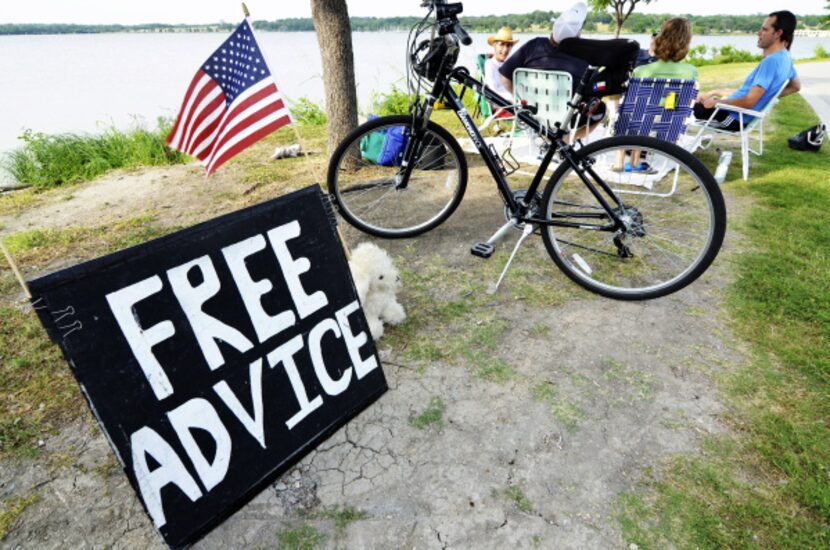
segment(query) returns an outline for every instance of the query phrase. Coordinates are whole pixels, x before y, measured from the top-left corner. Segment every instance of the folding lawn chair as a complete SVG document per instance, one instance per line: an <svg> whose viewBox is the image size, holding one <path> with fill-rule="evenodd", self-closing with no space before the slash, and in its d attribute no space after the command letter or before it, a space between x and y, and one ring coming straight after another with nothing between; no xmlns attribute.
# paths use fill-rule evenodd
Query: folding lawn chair
<svg viewBox="0 0 830 550"><path fill-rule="evenodd" d="M560 71L549 71L521 68L515 70L513 76L514 98L515 103L523 103L537 106L536 118L546 123L551 127L556 123L561 121L569 109L568 104L572 95L572 77L568 72ZM518 147L527 147L526 155L528 162L532 162L539 153L537 137L528 132L523 130L520 122L515 120L511 132L509 146L514 150Z"/></svg>
<svg viewBox="0 0 830 550"><path fill-rule="evenodd" d="M688 124L693 115L693 104L697 95L697 83L691 80L656 78L631 78L617 110L616 119L613 125L613 134L618 135L650 136L669 142L676 143L685 132ZM622 158L604 159L602 165L608 179L619 184L639 186L651 191L656 183L678 167L665 159L662 165L649 165L649 172L638 172L634 166L630 172L621 170ZM620 192L635 192L622 190Z"/></svg>
<svg viewBox="0 0 830 550"><path fill-rule="evenodd" d="M750 158L750 152L758 156L763 155L763 123L764 119L777 103L781 93L787 85L787 80L764 107L760 110L753 110L720 103L716 104L715 110L708 120L694 122L693 126L698 127L699 131L694 136L688 148L693 151L698 148L705 149L711 144L716 135L724 136L737 137L741 143L742 175L745 182L748 178ZM739 131L731 131L715 127L712 124L716 115L721 110L728 111L739 124ZM750 145L750 137L753 132L757 132L757 150Z"/></svg>

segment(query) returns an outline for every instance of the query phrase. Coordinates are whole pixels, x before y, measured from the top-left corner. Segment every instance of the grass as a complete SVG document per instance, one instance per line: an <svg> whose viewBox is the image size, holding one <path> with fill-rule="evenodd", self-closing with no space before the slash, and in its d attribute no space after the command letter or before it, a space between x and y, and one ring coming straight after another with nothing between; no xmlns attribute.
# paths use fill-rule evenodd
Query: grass
<svg viewBox="0 0 830 550"><path fill-rule="evenodd" d="M478 263L473 271L445 266L443 258L423 257L402 271L403 299L407 305L407 320L399 326L389 328L384 338L384 343L398 350L405 359L419 363L443 361L453 364L469 364L480 378L494 382L502 382L512 377L511 357L499 357L504 338L510 329L489 304L495 300L522 301L527 308L546 308L586 294L563 278L540 247L531 252L529 246L510 270L504 284L511 298L497 298L488 292L488 285L496 280L510 253L499 250L489 261Z"/></svg>
<svg viewBox="0 0 830 550"><path fill-rule="evenodd" d="M531 502L520 487L511 485L505 489L504 494L519 510L525 513L531 513L533 509L533 506Z"/></svg>
<svg viewBox="0 0 830 550"><path fill-rule="evenodd" d="M728 369L718 378L723 397L732 411L725 420L732 428L730 435L708 437L700 457L676 457L650 475L638 489L621 495L616 505L625 541L646 548L830 548L830 323L830 230L830 188L827 183L830 158L826 146L819 154L791 151L786 144L786 138L815 123L815 117L802 98L790 95L775 108L767 130L764 157L752 159L749 183L740 182L737 168L726 183L737 194L749 196L755 205L739 228L747 251L736 257L736 279L728 292L727 307L737 334L751 345L751 360L743 367ZM706 75L706 79L717 82L732 80L735 66Z"/></svg>
<svg viewBox="0 0 830 550"><path fill-rule="evenodd" d="M352 523L369 518L369 513L351 506L344 506L342 507L335 507L316 512L310 513L307 517L314 519L326 519L334 522L335 529L339 532L343 531L346 527Z"/></svg>
<svg viewBox="0 0 830 550"><path fill-rule="evenodd" d="M25 496L14 496L0 503L0 542L4 539L8 533L11 526L14 522L28 507L37 502L38 498L36 494L29 494Z"/></svg>
<svg viewBox="0 0 830 550"><path fill-rule="evenodd" d="M556 419L571 433L578 431L580 423L587 418L587 413L577 404L565 397L561 396L557 388L552 383L546 382L535 385L532 389L532 394L535 399L545 404Z"/></svg>
<svg viewBox="0 0 830 550"><path fill-rule="evenodd" d="M171 124L161 119L153 132L140 127L126 133L112 128L99 135L70 134L48 135L27 130L21 138L25 144L8 154L0 166L18 182L32 185L36 188L43 189L90 180L112 169L174 164L185 162L189 157L167 147L164 141Z"/></svg>
<svg viewBox="0 0 830 550"><path fill-rule="evenodd" d="M307 525L292 527L277 532L278 550L313 550L325 543L327 536L323 533L318 532L314 527Z"/></svg>
<svg viewBox="0 0 830 550"><path fill-rule="evenodd" d="M409 424L418 429L422 430L434 425L440 429L443 425L443 414L445 410L445 406L440 397L436 396L432 398L428 407L418 415L414 415L409 418Z"/></svg>

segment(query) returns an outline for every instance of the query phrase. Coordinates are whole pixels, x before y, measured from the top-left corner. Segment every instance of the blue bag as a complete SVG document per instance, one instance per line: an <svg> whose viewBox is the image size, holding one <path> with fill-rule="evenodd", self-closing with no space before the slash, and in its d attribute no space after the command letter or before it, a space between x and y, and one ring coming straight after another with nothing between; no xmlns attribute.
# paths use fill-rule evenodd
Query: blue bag
<svg viewBox="0 0 830 550"><path fill-rule="evenodd" d="M386 166L400 165L402 161L402 157L408 141L408 137L405 132L406 128L402 126L398 126L373 132L361 139L360 148L362 158L379 165ZM369 115L369 120L377 119L377 115Z"/></svg>

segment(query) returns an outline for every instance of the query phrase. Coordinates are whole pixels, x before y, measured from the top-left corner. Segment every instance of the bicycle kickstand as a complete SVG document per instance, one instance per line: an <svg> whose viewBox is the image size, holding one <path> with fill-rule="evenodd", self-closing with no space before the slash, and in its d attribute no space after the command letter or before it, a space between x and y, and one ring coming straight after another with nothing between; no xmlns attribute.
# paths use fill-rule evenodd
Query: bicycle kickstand
<svg viewBox="0 0 830 550"><path fill-rule="evenodd" d="M535 226L529 222L526 223L522 234L518 240L507 262L504 267L498 280L490 293L493 294L497 291L507 272L518 250L526 238L533 233Z"/></svg>

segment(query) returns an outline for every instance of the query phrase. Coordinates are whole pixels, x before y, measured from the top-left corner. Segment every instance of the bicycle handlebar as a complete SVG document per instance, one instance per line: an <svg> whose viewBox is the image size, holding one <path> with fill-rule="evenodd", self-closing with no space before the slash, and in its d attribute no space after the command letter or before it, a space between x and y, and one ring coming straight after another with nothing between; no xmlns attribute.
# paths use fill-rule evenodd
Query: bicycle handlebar
<svg viewBox="0 0 830 550"><path fill-rule="evenodd" d="M463 45L472 45L472 39L466 31L458 21L455 21L453 28L453 32L458 36Z"/></svg>

